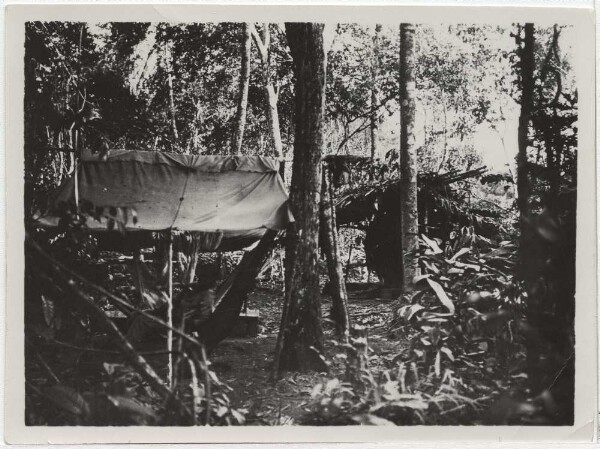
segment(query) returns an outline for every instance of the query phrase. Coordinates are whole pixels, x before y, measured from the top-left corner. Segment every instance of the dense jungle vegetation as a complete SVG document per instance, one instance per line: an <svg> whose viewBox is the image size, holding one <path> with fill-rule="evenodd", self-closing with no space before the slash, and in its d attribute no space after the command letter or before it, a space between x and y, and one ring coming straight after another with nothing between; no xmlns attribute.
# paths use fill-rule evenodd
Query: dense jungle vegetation
<svg viewBox="0 0 600 449"><path fill-rule="evenodd" d="M573 423L574 379L575 247L577 176L577 90L570 63L570 28L558 26L543 28L532 24L431 26L418 24L379 25L292 23L114 23L31 22L26 25L25 82L25 247L26 421L28 425L398 425L497 424L564 425ZM139 245L128 227L135 219L118 205L65 205L58 228L40 228L36 223L58 187L72 177L83 150L105 159L120 149L203 155L278 157L295 221L284 233L268 234L253 251L199 252L194 234L178 233L173 245L175 316L194 316L201 328L173 327L173 376L166 381L167 288L164 281L165 235L155 231L147 245ZM224 284L240 265L248 277L231 296L239 312L259 311L255 333L225 331L205 293ZM120 247L103 244L98 234L87 232L87 222L104 217Z"/></svg>

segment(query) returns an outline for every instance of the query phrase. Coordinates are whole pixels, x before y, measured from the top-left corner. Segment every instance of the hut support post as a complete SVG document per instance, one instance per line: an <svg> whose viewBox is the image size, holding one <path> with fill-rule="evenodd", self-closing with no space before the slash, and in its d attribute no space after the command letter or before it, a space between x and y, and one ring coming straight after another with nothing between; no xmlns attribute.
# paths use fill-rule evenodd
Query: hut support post
<svg viewBox="0 0 600 449"><path fill-rule="evenodd" d="M173 323L173 235L172 230L169 230L168 239L168 297L167 320L169 327L167 334L168 369L168 384L171 388L173 384L173 356L172 352L173 346L173 333L172 329Z"/></svg>

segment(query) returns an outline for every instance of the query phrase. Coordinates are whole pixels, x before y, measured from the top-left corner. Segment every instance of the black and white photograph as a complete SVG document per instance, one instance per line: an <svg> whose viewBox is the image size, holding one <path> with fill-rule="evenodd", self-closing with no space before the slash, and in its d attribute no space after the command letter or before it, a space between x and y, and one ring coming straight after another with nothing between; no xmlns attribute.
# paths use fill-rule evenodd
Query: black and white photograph
<svg viewBox="0 0 600 449"><path fill-rule="evenodd" d="M22 393L19 423L26 428L185 428L188 441L201 441L204 429L233 426L237 429L309 427L334 428L342 441L347 430L368 425L406 429L433 426L479 428L567 429L595 415L577 415L576 395L595 404L597 370L592 316L596 310L594 153L593 132L593 43L581 39L593 35L593 14L507 15L506 19L442 14L429 21L388 6L392 16L337 14L332 6L326 20L301 20L291 8L271 17L248 5L249 14L189 16L183 11L145 20L114 6L113 18L53 14L38 19L34 12L19 24L19 84L5 86L21 104L19 145L6 148L18 168L6 175L20 186L7 196L22 214L10 217L20 232L10 242L23 259L7 276L20 293L11 298L18 338L15 382Z"/></svg>

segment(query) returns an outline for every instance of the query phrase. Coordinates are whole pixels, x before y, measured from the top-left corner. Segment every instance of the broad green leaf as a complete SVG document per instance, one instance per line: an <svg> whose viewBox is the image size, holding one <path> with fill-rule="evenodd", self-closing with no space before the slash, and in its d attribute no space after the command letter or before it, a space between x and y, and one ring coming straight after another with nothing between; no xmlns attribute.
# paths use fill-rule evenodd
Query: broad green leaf
<svg viewBox="0 0 600 449"><path fill-rule="evenodd" d="M44 320L48 326L52 326L55 318L55 304L53 300L43 295L41 295L43 310Z"/></svg>
<svg viewBox="0 0 600 449"><path fill-rule="evenodd" d="M424 307L419 304L412 304L414 305L409 305L401 307L399 310L399 315L407 321L410 321L413 316L418 312L426 308Z"/></svg>
<svg viewBox="0 0 600 449"><path fill-rule="evenodd" d="M455 262L455 267L465 269L471 269L477 272L478 272L481 270L481 266L473 264L459 262Z"/></svg>
<svg viewBox="0 0 600 449"><path fill-rule="evenodd" d="M237 423L241 425L245 423L245 416L237 410L233 409L230 409L231 413L237 422Z"/></svg>
<svg viewBox="0 0 600 449"><path fill-rule="evenodd" d="M450 260L450 262L454 262L455 261L460 257L465 254L470 252L470 248L461 248L461 249L454 254L454 255Z"/></svg>
<svg viewBox="0 0 600 449"><path fill-rule="evenodd" d="M444 347L441 348L441 352L442 352L452 361L456 360L455 359L454 356L452 352L449 348L444 346Z"/></svg>
<svg viewBox="0 0 600 449"><path fill-rule="evenodd" d="M428 278L427 281L438 297L443 305L448 309L451 314L455 314L455 307L453 303L447 295L442 286L438 283Z"/></svg>
<svg viewBox="0 0 600 449"><path fill-rule="evenodd" d="M425 254L430 255L434 255L443 253L443 252L435 240L429 239L426 235L422 234L421 235L421 236L423 240L427 245L430 249L425 252Z"/></svg>
<svg viewBox="0 0 600 449"><path fill-rule="evenodd" d="M389 426L396 426L393 422L375 415L369 414L364 415L357 415L352 417L353 421L361 425Z"/></svg>
<svg viewBox="0 0 600 449"><path fill-rule="evenodd" d="M432 275L430 274L422 274L424 275L419 275L414 277L413 280L413 284L417 284L420 281L428 278Z"/></svg>
<svg viewBox="0 0 600 449"><path fill-rule="evenodd" d="M72 388L61 385L55 385L46 390L47 397L56 405L64 410L77 416L87 416L89 413L89 406L85 399L76 391Z"/></svg>
<svg viewBox="0 0 600 449"><path fill-rule="evenodd" d="M423 345L427 346L431 346L432 344L427 338L423 337L420 338L420 339L423 344Z"/></svg>
<svg viewBox="0 0 600 449"><path fill-rule="evenodd" d="M435 274L439 274L440 272L440 271L434 263L430 263L424 260L423 262L426 268L431 271Z"/></svg>
<svg viewBox="0 0 600 449"><path fill-rule="evenodd" d="M108 396L108 399L120 410L129 414L134 415L141 416L146 418L150 418L154 419L155 415L154 411L148 407L143 405L132 399L122 396Z"/></svg>

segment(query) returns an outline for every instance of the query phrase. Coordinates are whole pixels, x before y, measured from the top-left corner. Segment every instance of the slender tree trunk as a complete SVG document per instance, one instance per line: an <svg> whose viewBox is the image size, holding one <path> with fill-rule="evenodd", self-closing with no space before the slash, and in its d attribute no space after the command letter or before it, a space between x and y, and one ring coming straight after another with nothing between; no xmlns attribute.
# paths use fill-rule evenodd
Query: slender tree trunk
<svg viewBox="0 0 600 449"><path fill-rule="evenodd" d="M445 97L445 93L443 89L440 89L440 94L441 102L443 107L444 127L443 131L444 141L443 148L443 152L437 172L439 173L442 169L445 163L447 154L448 146L448 129L447 109Z"/></svg>
<svg viewBox="0 0 600 449"><path fill-rule="evenodd" d="M524 27L524 34L523 45L519 50L520 60L521 94L519 123L518 128L517 183L517 202L520 220L520 250L519 277L524 281L526 290L528 294L527 303L527 319L532 328L539 329L539 316L541 312L539 304L539 298L534 287L536 280L536 263L533 248L533 238L529 221L530 214L529 201L530 190L528 167L529 129L531 123L533 110L534 80L533 76L535 68L534 47L535 41L533 23L527 23ZM539 368L539 355L540 351L538 339L530 336L527 341L528 373L532 391L537 392L539 388L539 383L543 374Z"/></svg>
<svg viewBox="0 0 600 449"><path fill-rule="evenodd" d="M379 140L378 131L378 125L379 125L376 112L372 112L370 119L370 138L371 156L371 160L374 161L378 153L378 138ZM377 96L377 90L373 87L371 90L371 98L370 102L372 110L375 110L378 101Z"/></svg>
<svg viewBox="0 0 600 449"><path fill-rule="evenodd" d="M275 156L279 158L283 157L283 147L281 137L279 120L277 103L278 101L278 93L275 89L272 84L268 83L266 87L267 99L267 114L270 124Z"/></svg>
<svg viewBox="0 0 600 449"><path fill-rule="evenodd" d="M145 286L142 268L143 262L141 251L140 247L136 245L133 254L133 272L134 282L136 287L138 304L136 305L139 307L144 305L145 297L144 299Z"/></svg>
<svg viewBox="0 0 600 449"><path fill-rule="evenodd" d="M404 259L403 269L404 289L411 288L414 277L417 273L417 266L416 253L418 249L418 221L417 198L417 153L414 132L415 110L415 67L414 44L414 26L410 24L401 24L400 29L400 98L401 118L400 141L401 189L402 232L403 252L409 256Z"/></svg>
<svg viewBox="0 0 600 449"><path fill-rule="evenodd" d="M231 154L241 154L241 150L245 128L248 100L249 85L251 65L250 63L252 38L251 37L251 25L247 23L243 23L243 33L241 53L241 67L238 106L236 116L236 126L232 141Z"/></svg>
<svg viewBox="0 0 600 449"><path fill-rule="evenodd" d="M192 146L194 154L198 154L200 149L199 134L201 122L202 112L202 103L199 97L195 103L196 112L195 113L193 127Z"/></svg>
<svg viewBox="0 0 600 449"><path fill-rule="evenodd" d="M296 82L294 155L290 193L290 202L296 222L289 228L287 236L284 307L275 358L275 371L276 375L282 370L327 370L321 355L323 347L318 267L319 212L321 175L321 158L324 141L325 88L326 56L323 43L323 25L314 23L286 23L286 33L293 60Z"/></svg>
<svg viewBox="0 0 600 449"><path fill-rule="evenodd" d="M373 38L373 45L371 63L371 92L370 105L371 109L370 122L370 133L371 155L371 160L375 160L378 152L378 128L379 126L378 115L376 111L378 104L378 93L377 78L379 62L379 37L382 27L380 23L375 26L375 32Z"/></svg>
<svg viewBox="0 0 600 449"><path fill-rule="evenodd" d="M272 84L270 74L270 38L269 23L263 24L263 37L260 36L254 25L250 24L250 30L260 54L263 67L263 83L265 92L266 112L269 123L275 156L279 158L283 157L283 147L281 137L277 104L278 100L278 92Z"/></svg>
<svg viewBox="0 0 600 449"><path fill-rule="evenodd" d="M176 123L176 113L174 97L173 82L172 56L171 51L170 42L166 44L165 51L165 60L167 75L167 79L169 99L169 104L171 119L171 125L174 139L176 146L179 142L179 136Z"/></svg>
<svg viewBox="0 0 600 449"><path fill-rule="evenodd" d="M349 336L350 320L348 310L348 298L344 276L339 254L337 226L336 222L335 207L333 203L333 192L331 180L331 173L326 164L323 168L321 205L322 247L326 257L331 288L332 302L332 318L335 323L337 336L344 342L348 342Z"/></svg>

